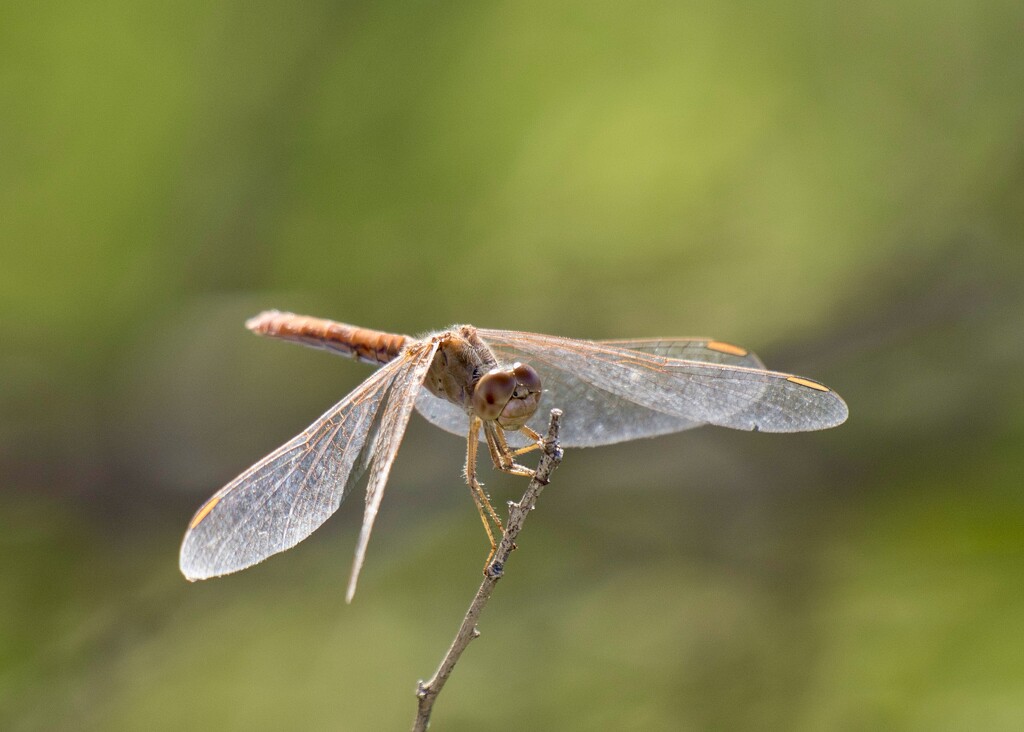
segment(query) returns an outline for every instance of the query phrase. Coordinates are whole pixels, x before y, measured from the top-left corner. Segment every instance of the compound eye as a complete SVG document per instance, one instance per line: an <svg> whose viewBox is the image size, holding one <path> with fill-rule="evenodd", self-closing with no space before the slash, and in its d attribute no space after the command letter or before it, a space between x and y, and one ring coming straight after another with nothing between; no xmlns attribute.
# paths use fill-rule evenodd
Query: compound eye
<svg viewBox="0 0 1024 732"><path fill-rule="evenodd" d="M511 398L516 388L516 377L508 371L493 370L482 377L477 384L474 390L472 400L473 408L478 417L486 421L494 421L500 416L504 408Z"/></svg>
<svg viewBox="0 0 1024 732"><path fill-rule="evenodd" d="M541 379L538 373L529 365L520 363L516 363L513 367L512 373L516 380L517 386L514 392L514 396L518 398L524 398L531 393L540 393L542 389Z"/></svg>

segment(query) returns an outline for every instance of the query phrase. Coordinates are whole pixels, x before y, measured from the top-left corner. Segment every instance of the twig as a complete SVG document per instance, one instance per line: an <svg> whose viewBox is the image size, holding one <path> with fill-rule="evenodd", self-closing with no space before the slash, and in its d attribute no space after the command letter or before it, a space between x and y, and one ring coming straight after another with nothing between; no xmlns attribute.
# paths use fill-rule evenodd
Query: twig
<svg viewBox="0 0 1024 732"><path fill-rule="evenodd" d="M433 705L462 654L472 640L479 636L476 623L497 582L502 576L509 556L515 547L515 540L521 530L527 516L533 509L540 493L549 482L551 475L561 462L562 452L558 444L558 435L562 413L557 409L552 409L548 432L543 443L543 453L535 473L519 503L510 503L510 511L505 531L490 564L486 569L484 579L471 603L453 642L434 675L429 681L419 683L417 691L418 708L412 732L424 732L428 728Z"/></svg>

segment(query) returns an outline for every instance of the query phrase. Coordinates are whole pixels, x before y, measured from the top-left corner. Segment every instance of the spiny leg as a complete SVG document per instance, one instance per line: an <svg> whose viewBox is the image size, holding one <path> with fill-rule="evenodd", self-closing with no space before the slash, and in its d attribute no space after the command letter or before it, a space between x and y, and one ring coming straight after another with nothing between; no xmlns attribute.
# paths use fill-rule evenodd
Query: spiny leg
<svg viewBox="0 0 1024 732"><path fill-rule="evenodd" d="M471 489L471 497L477 509L490 544L491 549L485 564L485 569L496 549L496 542L491 529L490 524L487 519L487 514L476 491Z"/></svg>
<svg viewBox="0 0 1024 732"><path fill-rule="evenodd" d="M500 532L504 533L503 524L482 488L476 477L476 458L479 441L479 431L482 421L474 416L471 420L470 435L470 443L467 450L467 479L472 489L480 498L490 517L495 523Z"/></svg>
<svg viewBox="0 0 1024 732"><path fill-rule="evenodd" d="M467 447L467 458L465 470L466 479L471 491L471 495L477 508L491 547L490 552L485 563L484 571L486 572L497 549L497 543L492 532L488 517L493 520L498 529L500 534L504 534L504 527L482 487L476 477L476 460L479 441L479 434L482 422L478 417L471 417Z"/></svg>
<svg viewBox="0 0 1024 732"><path fill-rule="evenodd" d="M543 448L543 439L541 435L524 425L519 431L523 433L527 438L531 440L531 444L525 447L514 450L510 453L510 457L514 457L536 450Z"/></svg>
<svg viewBox="0 0 1024 732"><path fill-rule="evenodd" d="M509 448L502 429L492 423L484 423L483 427L492 459L496 468L502 471L513 475L533 478L536 471L514 462L513 457L514 453Z"/></svg>
<svg viewBox="0 0 1024 732"><path fill-rule="evenodd" d="M476 476L476 468L479 439L479 433L482 422L479 418L471 417L467 447L467 458L465 470L466 478L468 484L481 512L481 516L490 538L491 533L487 523L488 516L495 522L502 534L504 530L501 522ZM486 506L486 513L483 511ZM494 542L492 538L492 547Z"/></svg>

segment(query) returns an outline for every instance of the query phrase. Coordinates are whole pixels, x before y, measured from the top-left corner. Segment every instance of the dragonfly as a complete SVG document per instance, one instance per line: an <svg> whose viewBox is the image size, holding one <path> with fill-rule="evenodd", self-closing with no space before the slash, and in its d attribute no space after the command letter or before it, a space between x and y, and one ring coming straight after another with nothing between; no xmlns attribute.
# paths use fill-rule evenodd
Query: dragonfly
<svg viewBox="0 0 1024 732"><path fill-rule="evenodd" d="M531 333L460 325L418 337L387 333L314 317L268 310L245 322L251 332L334 352L380 367L368 378L299 434L230 481L199 508L187 527L180 553L180 570L189 581L224 575L252 566L299 543L324 523L368 470L364 515L346 595L351 603L388 476L414 409L436 426L467 439L465 478L494 553L496 543L491 526L501 533L502 524L477 476L477 450L484 443L497 470L528 478L534 471L516 461L519 456L541 447L545 416L538 408L542 400L564 411L559 440L561 447L590 447L673 433L706 424L763 432L801 432L835 427L845 421L849 411L843 399L825 385L805 377L768 370L756 355L738 346L710 339L669 338L591 341Z"/></svg>

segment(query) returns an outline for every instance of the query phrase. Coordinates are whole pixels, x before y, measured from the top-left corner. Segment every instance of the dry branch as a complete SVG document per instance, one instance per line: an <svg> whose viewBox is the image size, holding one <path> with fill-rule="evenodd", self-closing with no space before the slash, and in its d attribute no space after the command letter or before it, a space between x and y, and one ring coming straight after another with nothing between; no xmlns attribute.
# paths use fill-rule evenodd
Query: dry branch
<svg viewBox="0 0 1024 732"><path fill-rule="evenodd" d="M503 573L509 556L515 547L515 541L523 526L526 517L533 508L540 493L549 482L551 475L561 462L562 452L558 445L558 433L560 426L561 410L552 409L548 432L544 439L543 452L534 476L519 503L510 503L510 511L504 534L492 559L486 570L484 578L472 601L453 642L434 675L429 681L419 683L417 691L418 708L412 732L422 732L427 729L434 704L461 655L473 639L480 636L475 624Z"/></svg>

